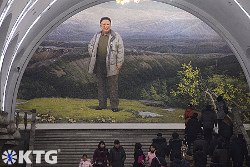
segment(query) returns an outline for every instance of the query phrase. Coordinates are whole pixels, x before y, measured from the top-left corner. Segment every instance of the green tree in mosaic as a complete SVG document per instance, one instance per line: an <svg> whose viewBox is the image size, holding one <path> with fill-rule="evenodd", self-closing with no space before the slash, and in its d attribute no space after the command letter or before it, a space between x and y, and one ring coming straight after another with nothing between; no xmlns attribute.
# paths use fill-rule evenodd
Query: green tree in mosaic
<svg viewBox="0 0 250 167"><path fill-rule="evenodd" d="M173 96L177 96L182 99L183 102L187 104L187 103L191 103L195 105L197 105L200 103L202 94L201 80L200 71L201 70L196 67L194 68L191 64L191 62L187 63L189 64L182 64L181 69L177 74L179 79L179 83L175 86L177 86L176 89L171 92Z"/></svg>

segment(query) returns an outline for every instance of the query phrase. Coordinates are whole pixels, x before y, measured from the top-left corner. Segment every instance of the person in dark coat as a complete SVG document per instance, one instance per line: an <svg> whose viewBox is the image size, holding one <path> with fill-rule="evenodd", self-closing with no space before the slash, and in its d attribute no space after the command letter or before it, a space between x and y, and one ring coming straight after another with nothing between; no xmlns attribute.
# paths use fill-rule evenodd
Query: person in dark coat
<svg viewBox="0 0 250 167"><path fill-rule="evenodd" d="M126 159L126 155L125 151L121 145L120 146L120 142L119 140L115 140L114 142L114 146L110 151L110 163L112 167L124 167L124 163Z"/></svg>
<svg viewBox="0 0 250 167"><path fill-rule="evenodd" d="M206 167L207 161L207 156L205 152L203 150L202 146L197 146L195 151L194 149L194 157L193 155L194 162L194 166L197 167Z"/></svg>
<svg viewBox="0 0 250 167"><path fill-rule="evenodd" d="M98 145L98 147L94 152L93 157L94 167L107 167L108 165L109 153L107 148L106 150L106 146L104 141L100 141Z"/></svg>
<svg viewBox="0 0 250 167"><path fill-rule="evenodd" d="M210 143L208 148L208 152L209 156L212 156L214 151L216 148L220 140L219 134L217 133L213 133L211 142Z"/></svg>
<svg viewBox="0 0 250 167"><path fill-rule="evenodd" d="M218 144L217 148L215 149L211 160L211 165L209 166L214 167L230 167L231 165L229 157L229 155L228 148L227 150L221 141Z"/></svg>
<svg viewBox="0 0 250 167"><path fill-rule="evenodd" d="M248 157L248 152L246 143L245 139L244 139L242 134L238 134L237 138L233 139L230 150L233 163L233 166L236 167L242 167L243 165L244 159Z"/></svg>
<svg viewBox="0 0 250 167"><path fill-rule="evenodd" d="M161 155L156 149L156 157L154 158L153 159L150 167L167 167L167 163L165 159L166 158L161 157Z"/></svg>
<svg viewBox="0 0 250 167"><path fill-rule="evenodd" d="M176 155L178 154L174 155L173 160L170 164L170 167L190 167L190 164L187 159L183 158L185 159L180 159L178 155Z"/></svg>
<svg viewBox="0 0 250 167"><path fill-rule="evenodd" d="M183 161L177 157L174 157L172 162L170 163L170 167L183 167Z"/></svg>
<svg viewBox="0 0 250 167"><path fill-rule="evenodd" d="M197 137L197 133L198 134L202 133L201 124L197 118L198 117L198 113L193 113L192 117L191 118L187 123L187 125L185 129L186 139L189 149L190 147L193 143Z"/></svg>
<svg viewBox="0 0 250 167"><path fill-rule="evenodd" d="M145 156L142 150L142 146L141 143L137 143L135 144L134 155L134 160L133 167L144 167L145 165Z"/></svg>
<svg viewBox="0 0 250 167"><path fill-rule="evenodd" d="M208 145L204 138L202 134L197 134L197 137L195 141L194 142L193 146L193 150L196 150L197 147L202 147L202 149L207 155L208 151Z"/></svg>
<svg viewBox="0 0 250 167"><path fill-rule="evenodd" d="M217 116L218 130L220 135L221 128L221 124L224 119L227 115L229 111L228 110L228 106L225 100L224 99L223 95L219 95L217 98L216 108L217 112Z"/></svg>
<svg viewBox="0 0 250 167"><path fill-rule="evenodd" d="M211 105L207 105L205 109L203 110L201 114L201 118L200 120L203 126L204 136L204 138L208 144L209 144L212 139L212 135L213 129L217 122L217 118L216 113L213 109Z"/></svg>
<svg viewBox="0 0 250 167"><path fill-rule="evenodd" d="M168 151L168 146L166 140L166 138L162 137L162 133L158 133L156 139L155 137L152 141L152 143L156 148L156 149L158 152L159 156L163 157L164 159Z"/></svg>
<svg viewBox="0 0 250 167"><path fill-rule="evenodd" d="M228 117L224 117L226 118L221 122L221 129L219 134L223 139L225 142L227 146L229 146L230 140L231 136L232 138L233 132L233 124L232 120Z"/></svg>
<svg viewBox="0 0 250 167"><path fill-rule="evenodd" d="M172 135L172 139L169 140L169 146L170 156L170 160L173 161L174 159L174 157L181 160L182 159L181 150L182 145L182 141L179 137L179 134L175 132Z"/></svg>

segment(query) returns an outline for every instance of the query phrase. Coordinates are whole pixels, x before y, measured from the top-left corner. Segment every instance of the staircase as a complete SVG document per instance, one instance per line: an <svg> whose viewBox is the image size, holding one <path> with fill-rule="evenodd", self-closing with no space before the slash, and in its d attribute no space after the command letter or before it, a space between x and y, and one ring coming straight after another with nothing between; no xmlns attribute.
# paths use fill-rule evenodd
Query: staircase
<svg viewBox="0 0 250 167"><path fill-rule="evenodd" d="M44 167L50 166L57 167L77 167L79 163L81 157L84 152L89 156L87 157L92 159L93 153L101 139L106 143L106 148L111 149L113 146L113 142L115 139L119 139L126 152L127 156L125 163L125 167L131 167L133 162L134 144L139 141L143 147L144 154L146 154L151 143L153 138L155 138L157 133L161 132L168 141L171 137L171 133L175 132L179 133L182 139L184 135L184 129L170 129L166 130L158 129L131 129L127 130L115 129L102 130L98 129L87 130L87 129L45 129L38 130L40 129L36 130L34 149L37 150L59 150L58 157L58 163L53 165L44 163L44 158L42 158L42 164L34 164L35 167L41 166Z"/></svg>

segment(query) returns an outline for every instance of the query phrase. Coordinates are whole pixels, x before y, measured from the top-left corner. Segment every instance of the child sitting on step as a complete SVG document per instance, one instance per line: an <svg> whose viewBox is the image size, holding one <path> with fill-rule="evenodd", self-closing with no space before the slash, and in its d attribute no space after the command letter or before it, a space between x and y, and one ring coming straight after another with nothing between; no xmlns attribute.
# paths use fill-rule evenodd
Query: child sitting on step
<svg viewBox="0 0 250 167"><path fill-rule="evenodd" d="M87 154L83 154L83 155L79 164L79 167L92 167L91 160L89 159L87 159Z"/></svg>

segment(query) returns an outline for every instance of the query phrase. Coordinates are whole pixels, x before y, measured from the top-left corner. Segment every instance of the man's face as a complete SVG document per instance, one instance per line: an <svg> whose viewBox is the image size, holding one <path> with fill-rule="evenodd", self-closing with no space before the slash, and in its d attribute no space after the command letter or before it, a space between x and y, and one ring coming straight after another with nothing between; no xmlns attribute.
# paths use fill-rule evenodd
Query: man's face
<svg viewBox="0 0 250 167"><path fill-rule="evenodd" d="M120 144L115 144L114 146L118 149L120 146Z"/></svg>
<svg viewBox="0 0 250 167"><path fill-rule="evenodd" d="M101 28L103 33L107 34L108 33L109 33L111 26L111 24L109 20L103 20L100 25Z"/></svg>

